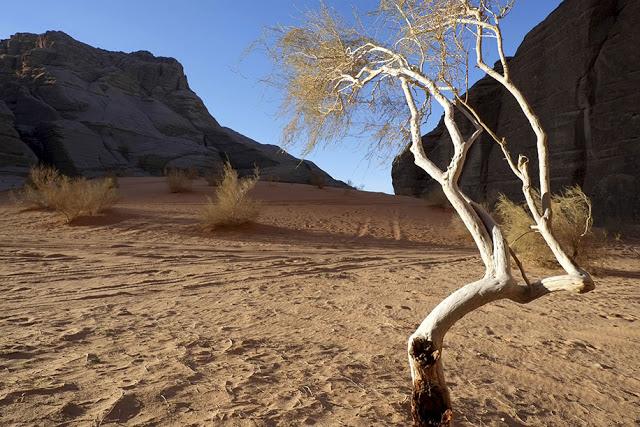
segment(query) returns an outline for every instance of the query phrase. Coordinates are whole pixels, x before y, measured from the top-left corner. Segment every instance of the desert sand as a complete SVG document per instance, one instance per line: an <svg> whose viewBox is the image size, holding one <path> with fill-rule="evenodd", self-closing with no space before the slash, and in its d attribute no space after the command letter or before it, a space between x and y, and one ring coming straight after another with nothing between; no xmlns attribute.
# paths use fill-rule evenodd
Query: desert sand
<svg viewBox="0 0 640 427"><path fill-rule="evenodd" d="M120 178L121 201L110 212L65 226L55 213L19 210L5 194L0 194L0 425L163 425L268 426L283 425L364 426L409 424L409 382L405 340L430 310L452 290L482 275L482 267L474 248L462 239L448 240L451 213L416 199L333 188L320 189L304 185L260 182L253 195L264 201L264 212L258 224L240 229L205 233L198 228L198 210L212 190L201 181L190 194L169 194L162 178ZM459 425L520 426L633 426L640 421L640 245L632 242L613 242L596 278L598 289L586 295L554 294L523 307L507 301L490 304L460 321L448 334L443 358ZM531 277L550 272L533 269Z"/></svg>

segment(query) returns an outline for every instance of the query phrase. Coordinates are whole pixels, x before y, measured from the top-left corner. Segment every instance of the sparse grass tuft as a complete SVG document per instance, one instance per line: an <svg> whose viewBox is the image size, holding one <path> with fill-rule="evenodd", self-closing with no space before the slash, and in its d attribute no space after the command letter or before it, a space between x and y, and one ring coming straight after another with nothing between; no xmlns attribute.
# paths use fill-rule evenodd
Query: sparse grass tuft
<svg viewBox="0 0 640 427"><path fill-rule="evenodd" d="M591 210L591 201L578 186L567 188L563 193L552 196L553 224L553 230L558 240L572 258L578 262L587 265L591 264L600 257L599 248L603 245L604 236L592 229L593 221ZM536 264L549 266L555 264L555 258L542 237L529 227L535 223L530 216L525 205L515 203L501 195L496 206L496 212L501 221L506 238L514 250L522 259L527 260Z"/></svg>
<svg viewBox="0 0 640 427"><path fill-rule="evenodd" d="M181 193L188 192L192 191L193 184L192 175L189 171L178 169L170 169L166 171L166 178L169 189L171 193Z"/></svg>
<svg viewBox="0 0 640 427"><path fill-rule="evenodd" d="M261 208L261 204L249 197L248 192L255 186L259 179L258 171L256 170L253 176L239 179L237 171L233 169L229 163L225 163L223 171L223 176L218 187L216 189L216 201L209 198L202 213L202 225L205 230L212 230L217 228L235 226L255 221L259 216Z"/></svg>
<svg viewBox="0 0 640 427"><path fill-rule="evenodd" d="M88 180L84 178L71 178L62 175L56 170L50 167L38 166L31 169L28 182L24 190L17 194L17 201L31 208L50 209L63 213L68 223L81 216L95 215L111 207L117 200L117 191L112 182L109 178L93 180Z"/></svg>

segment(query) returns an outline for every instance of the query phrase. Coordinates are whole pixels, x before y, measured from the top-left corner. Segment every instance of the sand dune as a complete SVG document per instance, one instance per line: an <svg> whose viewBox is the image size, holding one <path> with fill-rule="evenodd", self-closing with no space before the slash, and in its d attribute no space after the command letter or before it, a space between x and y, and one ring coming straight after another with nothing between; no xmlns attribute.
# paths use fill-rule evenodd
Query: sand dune
<svg viewBox="0 0 640 427"><path fill-rule="evenodd" d="M200 182L191 194L169 194L161 178L121 178L122 199L111 212L67 226L49 212L19 211L4 193L0 200L0 425L201 425L246 426L298 425L359 426L408 424L409 386L405 339L440 298L483 272L475 251L463 240L448 242L450 214L415 199L330 188L319 189L303 185L260 183L254 194L266 204L259 224L233 231L202 233L197 226L198 210L211 188ZM556 294L522 307L509 302L493 303L462 320L449 332L444 359L454 401L457 419L461 425L635 426L640 420L640 246L622 242L610 249L595 292L585 295Z"/></svg>

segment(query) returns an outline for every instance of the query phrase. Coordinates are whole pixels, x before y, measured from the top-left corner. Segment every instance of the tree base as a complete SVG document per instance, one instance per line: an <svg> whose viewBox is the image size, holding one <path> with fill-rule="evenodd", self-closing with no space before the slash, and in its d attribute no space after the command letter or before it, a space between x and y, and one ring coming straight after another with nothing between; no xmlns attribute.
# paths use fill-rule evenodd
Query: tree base
<svg viewBox="0 0 640 427"><path fill-rule="evenodd" d="M413 385L411 411L415 427L438 426L446 427L450 426L453 418L449 395L440 366L440 350L430 341L419 337L412 339L409 355L412 360L413 378Z"/></svg>

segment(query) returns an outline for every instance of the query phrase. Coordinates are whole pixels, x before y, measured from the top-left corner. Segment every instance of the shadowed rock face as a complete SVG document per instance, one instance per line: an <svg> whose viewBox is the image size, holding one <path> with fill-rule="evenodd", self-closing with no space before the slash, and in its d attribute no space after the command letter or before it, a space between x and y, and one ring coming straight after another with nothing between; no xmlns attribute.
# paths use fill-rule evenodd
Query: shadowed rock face
<svg viewBox="0 0 640 427"><path fill-rule="evenodd" d="M553 191L569 185L579 184L593 198L596 221L629 222L640 217L640 76L640 2L633 0L565 0L551 15L528 34L516 54L509 62L512 76L536 111L549 135ZM470 89L470 100L481 116L501 136L506 137L512 154L525 154L534 162L536 156L534 135L512 96L489 78L484 78ZM484 135L471 150L461 182L462 188L476 200L493 202L499 192L521 200L520 183L507 166L498 146ZM395 193L423 197L435 190L437 185L413 164L413 157L408 149L395 159L392 172ZM424 148L439 165L444 167L452 154L450 140L442 121L433 131L423 137ZM470 135L472 128L462 117L457 121L465 133Z"/></svg>
<svg viewBox="0 0 640 427"><path fill-rule="evenodd" d="M72 175L98 176L110 172L132 175L161 174L166 167L188 168L193 166L206 173L218 173L227 157L241 174L250 173L257 164L263 175L278 181L308 183L320 175L328 185L345 185L334 180L311 162L299 160L274 146L260 144L229 129L221 127L209 113L200 98L190 89L181 64L173 58L156 57L145 51L131 53L113 52L95 48L77 41L64 33L51 31L40 35L20 33L0 42L0 189L21 183L30 165L38 161L54 165L64 173Z"/></svg>

